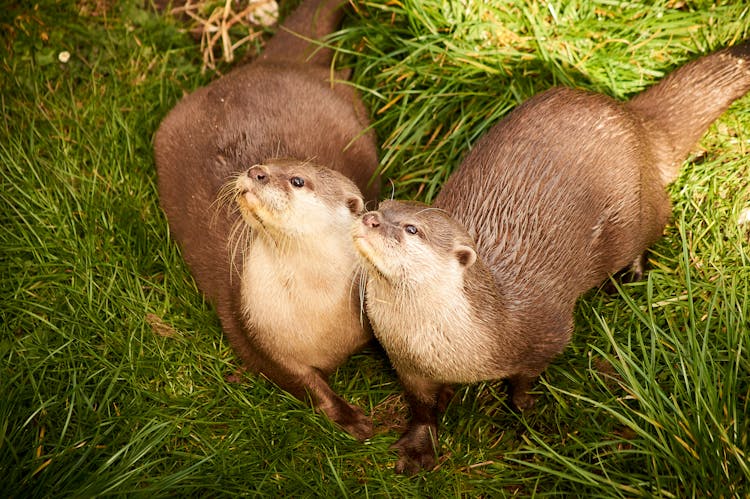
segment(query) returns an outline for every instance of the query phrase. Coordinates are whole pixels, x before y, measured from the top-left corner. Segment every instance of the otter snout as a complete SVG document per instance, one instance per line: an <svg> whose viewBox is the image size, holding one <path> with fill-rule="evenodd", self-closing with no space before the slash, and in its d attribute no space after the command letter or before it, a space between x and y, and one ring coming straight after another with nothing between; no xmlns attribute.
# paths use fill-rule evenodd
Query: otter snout
<svg viewBox="0 0 750 499"><path fill-rule="evenodd" d="M362 224L369 228L376 228L381 225L380 214L377 212L367 212L362 217Z"/></svg>
<svg viewBox="0 0 750 499"><path fill-rule="evenodd" d="M259 183L264 184L268 183L270 175L268 170L265 166L261 165L254 165L248 170L247 175L250 179Z"/></svg>
<svg viewBox="0 0 750 499"><path fill-rule="evenodd" d="M387 240L394 239L401 241L399 233L400 227L391 220L387 213L386 214L379 210L367 212L360 217L359 233L362 237Z"/></svg>

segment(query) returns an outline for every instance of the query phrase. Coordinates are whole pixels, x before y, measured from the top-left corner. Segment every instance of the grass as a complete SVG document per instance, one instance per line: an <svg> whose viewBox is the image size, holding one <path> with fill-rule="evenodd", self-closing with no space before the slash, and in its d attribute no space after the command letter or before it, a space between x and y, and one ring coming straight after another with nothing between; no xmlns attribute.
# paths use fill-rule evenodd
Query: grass
<svg viewBox="0 0 750 499"><path fill-rule="evenodd" d="M750 492L750 303L750 227L737 222L750 205L750 98L741 99L710 129L670 190L675 206L674 221L651 253L648 278L611 295L595 290L580 299L573 343L542 377L537 408L522 417L509 410L502 382L462 387L443 418L441 465L433 474L407 478L392 474L394 456L388 449L404 416L396 378L380 352L366 350L334 374L335 389L373 414L379 433L363 446L258 376L233 381L237 363L210 308L197 292L158 207L151 139L161 119L182 95L217 76L202 70L203 55L180 21L144 8L141 2L41 1L30 7L15 2L0 9L2 41L0 88L0 300L0 497L312 495L335 496L483 496L534 495L747 497ZM334 42L340 45L339 62L352 67L382 145L381 164L396 196L430 200L476 139L519 102L557 83L627 98L687 60L750 35L750 9L739 2L510 2L401 1L387 4L361 1ZM57 60L63 50L72 54L67 64Z"/></svg>

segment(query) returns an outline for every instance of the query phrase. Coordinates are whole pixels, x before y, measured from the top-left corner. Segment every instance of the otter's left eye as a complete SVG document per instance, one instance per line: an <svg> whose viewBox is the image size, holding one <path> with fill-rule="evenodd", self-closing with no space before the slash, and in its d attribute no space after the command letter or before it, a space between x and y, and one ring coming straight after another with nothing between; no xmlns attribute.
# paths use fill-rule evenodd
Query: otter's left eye
<svg viewBox="0 0 750 499"><path fill-rule="evenodd" d="M300 188L304 186L305 184L305 180L300 177L295 176L290 179L290 183L295 187Z"/></svg>
<svg viewBox="0 0 750 499"><path fill-rule="evenodd" d="M408 233L412 235L416 235L418 232L418 228L413 225L406 225L405 227L404 225L404 230Z"/></svg>

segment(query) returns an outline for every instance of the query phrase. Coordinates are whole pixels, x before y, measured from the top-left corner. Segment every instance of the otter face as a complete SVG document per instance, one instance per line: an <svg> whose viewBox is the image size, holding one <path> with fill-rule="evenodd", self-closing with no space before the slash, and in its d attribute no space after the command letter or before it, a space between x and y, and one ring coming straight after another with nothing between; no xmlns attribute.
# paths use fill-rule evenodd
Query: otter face
<svg viewBox="0 0 750 499"><path fill-rule="evenodd" d="M465 229L445 212L420 203L387 200L381 203L377 210L366 213L355 223L353 237L355 246L365 266L377 275L394 284L401 283L440 282L447 272L453 274L462 274L465 269L473 265L477 257L473 242Z"/></svg>
<svg viewBox="0 0 750 499"><path fill-rule="evenodd" d="M335 171L296 161L286 160L274 160L262 165L255 165L239 176L234 185L238 207L245 222L256 230L272 235L294 237L319 234L323 231L330 231L332 226L347 226L364 208L362 197L357 187L346 177Z"/></svg>

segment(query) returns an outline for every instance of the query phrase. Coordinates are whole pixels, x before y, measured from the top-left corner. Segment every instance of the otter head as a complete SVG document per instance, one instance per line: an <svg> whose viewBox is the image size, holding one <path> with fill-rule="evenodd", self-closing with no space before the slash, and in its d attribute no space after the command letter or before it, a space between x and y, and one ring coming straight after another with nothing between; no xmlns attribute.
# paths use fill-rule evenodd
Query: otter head
<svg viewBox="0 0 750 499"><path fill-rule="evenodd" d="M275 159L251 167L237 178L233 187L240 212L245 222L258 232L267 234L273 238L284 237L299 238L329 232L333 226L348 227L351 222L365 207L360 191L352 181L337 171L294 160Z"/></svg>
<svg viewBox="0 0 750 499"><path fill-rule="evenodd" d="M473 241L464 227L442 210L415 202L386 200L379 204L378 210L365 213L355 224L353 237L356 250L372 278L380 277L396 286L406 286L410 284L444 282L446 275L459 276L476 262L477 256Z"/></svg>

